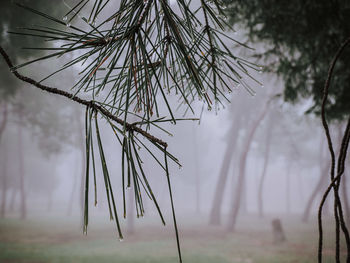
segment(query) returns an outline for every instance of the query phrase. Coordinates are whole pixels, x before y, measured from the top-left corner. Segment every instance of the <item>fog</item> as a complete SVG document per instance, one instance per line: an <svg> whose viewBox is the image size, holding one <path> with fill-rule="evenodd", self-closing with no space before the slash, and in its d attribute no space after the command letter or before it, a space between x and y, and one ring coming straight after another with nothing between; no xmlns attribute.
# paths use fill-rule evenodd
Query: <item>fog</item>
<svg viewBox="0 0 350 263"><path fill-rule="evenodd" d="M184 258L191 262L269 262L258 259L265 249L270 251L278 261L280 255L291 255L298 260L297 252L303 251L307 260L315 259L317 240L317 213L319 204L328 182L322 179L330 159L320 118L304 112L312 105L308 98L295 105L283 101L284 82L273 73L256 73L256 77L263 87L249 82L256 94L252 95L241 86L228 95L230 100L208 111L201 100L193 103L194 114L187 112L184 106L175 111L176 118L195 118L199 120L180 120L175 124L167 123L161 126L171 134L152 128L148 132L168 143L168 151L179 159L181 166L169 160L169 171L176 215ZM67 99L41 91L27 84L15 82L20 90L0 110L0 122L7 118L0 143L0 206L0 241L7 249L1 250L9 257L23 252L13 244L33 241L38 251L44 249L45 244L54 244L50 249L56 249L53 255L35 258L38 254L25 254L24 258L34 257L34 262L68 262L64 256L59 260L60 248L53 246L67 243L79 248L79 257L69 262L87 262L83 255L94 250L94 259L98 260L100 254L94 243L118 238L115 224L110 219L101 164L96 153L97 205L94 204L94 184L91 170L90 175L88 244L80 245L74 242L84 237L82 230L84 207L86 157L85 142L85 107ZM122 171L122 149L105 119L98 118L104 150L125 242L108 247L102 254L120 255L122 262L142 262L144 256L147 262L156 262L157 255L171 262L177 262L171 205L166 173L148 153L144 147L140 148L145 173L164 216L167 227L163 226L156 208L142 187L143 204L145 208L144 216L136 216L134 187L126 189L126 218L123 218ZM38 81L70 59L69 55L60 58L34 64L20 71ZM78 78L80 68L76 67L45 80L46 85L69 91ZM287 241L276 241L272 223L274 219L280 219ZM326 222L332 222L331 218L333 198L327 200L324 212ZM335 149L339 148L339 128L342 124L331 125L332 135L336 138ZM245 29L240 29L233 36L244 42ZM178 96L171 93L169 101L175 109L178 102ZM258 256L244 250L253 246ZM167 109L164 103L159 106L160 112L166 113ZM134 249L140 258L132 259ZM263 50L265 45L255 45L256 49ZM242 49L239 53L250 56L246 51ZM95 140L94 146L97 154L98 145ZM62 237L62 242L58 241L53 237ZM69 251L61 248L64 255ZM163 158L161 154L155 153L157 157ZM311 244L303 248L304 243ZM16 232L17 228L25 230Z"/></svg>

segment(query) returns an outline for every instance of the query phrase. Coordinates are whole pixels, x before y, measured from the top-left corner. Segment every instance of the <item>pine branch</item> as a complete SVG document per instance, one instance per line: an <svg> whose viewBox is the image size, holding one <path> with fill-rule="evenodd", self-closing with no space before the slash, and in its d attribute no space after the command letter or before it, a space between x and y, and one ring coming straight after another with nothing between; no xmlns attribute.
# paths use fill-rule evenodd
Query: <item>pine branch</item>
<svg viewBox="0 0 350 263"><path fill-rule="evenodd" d="M33 79L20 74L17 70L10 70L17 78L34 86L42 90L65 97L71 100L96 110L108 118L114 121L123 126L125 126L127 131L137 132L145 137L154 143L158 144L164 147L167 147L167 143L156 137L150 134L142 129L115 116L100 105L98 105L95 101L91 101L85 100L71 93L55 88L43 85ZM10 69L13 68L13 64L11 60L5 51L0 45L0 52L7 64Z"/></svg>

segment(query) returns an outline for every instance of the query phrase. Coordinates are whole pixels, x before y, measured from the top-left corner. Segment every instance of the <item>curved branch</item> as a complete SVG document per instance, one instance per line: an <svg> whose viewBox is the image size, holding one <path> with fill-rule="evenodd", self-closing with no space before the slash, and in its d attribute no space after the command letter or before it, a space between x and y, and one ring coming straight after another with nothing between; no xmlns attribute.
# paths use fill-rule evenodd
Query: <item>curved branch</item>
<svg viewBox="0 0 350 263"><path fill-rule="evenodd" d="M22 75L16 70L10 70L17 78L34 86L42 90L65 97L80 104L90 107L98 111L102 114L121 125L126 127L126 130L136 132L142 135L148 139L152 142L160 145L167 148L167 143L156 137L150 134L144 130L138 127L133 124L126 122L119 118L115 116L110 112L100 105L95 102L96 101L91 101L85 100L68 92L55 88L44 85L38 82L31 78ZM5 51L0 45L0 53L6 62L9 68L13 68L13 64L11 60Z"/></svg>
<svg viewBox="0 0 350 263"><path fill-rule="evenodd" d="M327 139L330 155L331 153L331 183L324 195L321 202L318 213L319 235L318 262L322 262L323 231L322 226L322 210L324 202L328 194L333 186L335 198L335 207L336 231L336 261L339 262L339 225L341 226L345 236L348 249L349 249L350 244L349 234L344 221L338 190L339 185L344 169L343 159L345 158L348 145L346 142L348 140L349 132L348 127L344 134L343 141L339 155L338 160L339 165L338 166L337 176L335 178L335 163L336 165L335 155L328 125L325 114L325 106L328 98L328 94L330 83L336 63L339 58L346 47L346 46L350 44L350 36L343 43L337 51L331 63L328 73L323 92L322 107L321 112L322 122L325 132ZM349 252L347 261L349 261Z"/></svg>

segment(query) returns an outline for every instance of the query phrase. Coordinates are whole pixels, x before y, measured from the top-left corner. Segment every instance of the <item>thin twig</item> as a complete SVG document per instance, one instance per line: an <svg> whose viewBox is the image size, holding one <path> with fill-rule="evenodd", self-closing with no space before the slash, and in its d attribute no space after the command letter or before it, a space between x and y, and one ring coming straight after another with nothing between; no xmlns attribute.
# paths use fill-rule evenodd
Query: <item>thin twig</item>
<svg viewBox="0 0 350 263"><path fill-rule="evenodd" d="M328 73L323 92L322 108L321 111L322 122L325 132L327 139L330 155L331 153L331 183L329 188L325 193L321 202L318 213L319 235L318 262L321 263L322 261L323 236L322 219L322 210L324 202L332 186L334 190L335 202L335 206L336 232L336 261L340 263L339 254L339 225L341 225L343 232L344 232L348 249L349 250L349 236L344 220L342 213L341 202L339 196L338 190L338 186L337 182L341 183L340 181L342 174L343 169L339 169L344 167L338 167L338 171L337 177L334 176L335 172L335 155L331 138L328 125L325 114L325 107L327 100L330 83L336 63L339 58L347 45L350 44L350 37L345 40L338 50L331 63ZM346 154L348 144L344 143L340 151L339 157L340 163ZM343 142L346 141L348 134L347 130L344 135ZM349 262L349 251L348 252L347 262ZM338 212L340 217L338 219Z"/></svg>
<svg viewBox="0 0 350 263"><path fill-rule="evenodd" d="M125 125L127 131L133 131L138 133L142 135L152 142L160 145L167 148L167 143L156 137L150 134L142 129L119 118L115 116L110 112L96 102L92 101L85 100L68 92L55 88L43 85L31 78L22 75L16 70L10 70L17 78L34 86L42 90L65 97L80 104L87 106L92 108L114 121L123 126ZM0 53L6 62L9 68L13 68L13 64L5 50L0 46Z"/></svg>

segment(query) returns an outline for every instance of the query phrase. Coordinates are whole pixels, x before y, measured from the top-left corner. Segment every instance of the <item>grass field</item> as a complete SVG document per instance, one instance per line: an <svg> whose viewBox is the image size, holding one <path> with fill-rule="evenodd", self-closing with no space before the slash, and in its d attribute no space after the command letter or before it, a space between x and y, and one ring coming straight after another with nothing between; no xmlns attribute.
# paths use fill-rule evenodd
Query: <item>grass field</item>
<svg viewBox="0 0 350 263"><path fill-rule="evenodd" d="M48 217L39 219L31 219L24 221L16 219L0 219L0 262L18 263L57 262L92 262L96 263L111 262L141 262L145 263L150 262L178 262L176 243L171 225L164 227L159 223L147 221L137 222L135 234L126 235L124 241L120 242L116 236L114 227L103 220L96 220L90 225L88 236L82 235L78 222L61 218ZM303 224L297 219L282 219L288 241L281 244L273 244L271 231L270 220L266 219L262 220L246 218L240 220L236 233L226 233L224 228L207 226L206 220L179 218L183 261L190 263L204 263L208 262L227 263L253 263L316 262L317 240L317 225L312 223ZM324 262L334 262L333 235L331 222L326 221L326 240L324 252ZM345 249L342 249L342 258L345 254Z"/></svg>

